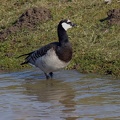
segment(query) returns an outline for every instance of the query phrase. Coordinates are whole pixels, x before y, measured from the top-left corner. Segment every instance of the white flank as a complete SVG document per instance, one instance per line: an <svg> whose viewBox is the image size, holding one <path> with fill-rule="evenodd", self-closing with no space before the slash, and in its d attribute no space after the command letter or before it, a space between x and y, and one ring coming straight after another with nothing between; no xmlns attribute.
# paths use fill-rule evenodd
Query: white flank
<svg viewBox="0 0 120 120"><path fill-rule="evenodd" d="M34 67L36 66L30 63L29 64L33 67Z"/></svg>
<svg viewBox="0 0 120 120"><path fill-rule="evenodd" d="M72 26L71 25L64 22L63 21L62 26L66 31L70 28L72 28Z"/></svg>
<svg viewBox="0 0 120 120"><path fill-rule="evenodd" d="M43 56L37 59L35 63L35 66L39 68L46 73L53 72L63 68L67 66L69 64L63 61L59 60L54 50L53 49L53 48L49 50L46 55Z"/></svg>

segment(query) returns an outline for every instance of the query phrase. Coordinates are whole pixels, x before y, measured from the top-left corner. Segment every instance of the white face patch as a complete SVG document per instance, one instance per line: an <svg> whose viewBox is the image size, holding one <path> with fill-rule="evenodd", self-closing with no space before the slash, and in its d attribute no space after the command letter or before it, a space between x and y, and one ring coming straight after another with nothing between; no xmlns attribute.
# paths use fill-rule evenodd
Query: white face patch
<svg viewBox="0 0 120 120"><path fill-rule="evenodd" d="M67 28L68 29L73 27L71 25L64 22L63 21L62 26L67 32ZM66 21L69 22L70 22L70 20Z"/></svg>
<svg viewBox="0 0 120 120"><path fill-rule="evenodd" d="M68 18L67 22L71 22Z"/></svg>

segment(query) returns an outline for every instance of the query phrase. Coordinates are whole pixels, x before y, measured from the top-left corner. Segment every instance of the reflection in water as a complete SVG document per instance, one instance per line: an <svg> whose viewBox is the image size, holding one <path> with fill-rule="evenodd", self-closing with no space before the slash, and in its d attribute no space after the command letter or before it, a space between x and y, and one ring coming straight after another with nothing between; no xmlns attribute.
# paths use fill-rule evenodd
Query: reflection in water
<svg viewBox="0 0 120 120"><path fill-rule="evenodd" d="M43 80L35 82L35 81L31 84L32 83L27 81L27 82L23 85L26 90L25 90L23 94L26 94L30 96L36 96L36 100L44 103L51 102L53 105L49 108L51 109L55 107L57 107L60 113L61 110L65 115L65 113L69 113L69 115L73 112L75 111L76 102L74 101L75 95L75 91L68 83L58 80L53 79L51 80ZM78 118L73 116L72 119L73 120L74 120L73 118L77 119L75 118ZM72 118L68 116L67 119L68 119ZM58 107L61 107L62 105L62 109ZM48 112L47 114L49 114ZM73 115L75 114L71 114Z"/></svg>
<svg viewBox="0 0 120 120"><path fill-rule="evenodd" d="M120 80L110 80L110 78L100 77L102 76L90 75L86 75L80 74L75 71L61 71L56 73L58 74L55 74L55 78L51 80L45 80L42 76L42 72L40 75L39 71L24 71L22 72L18 72L7 74L0 74L0 120L119 120L120 116Z"/></svg>
<svg viewBox="0 0 120 120"><path fill-rule="evenodd" d="M68 107L73 106L74 108L75 102L74 104L73 100L75 96L74 90L67 84L69 83L63 83L63 82L59 80L55 80L54 79L50 80L42 80L35 82L35 81L31 84L32 83L27 81L27 83L22 85L26 90L25 92L24 90L24 94L25 94L29 95L34 96L32 95L37 96L37 100L41 102L44 102L57 101L63 104L66 104L64 105Z"/></svg>

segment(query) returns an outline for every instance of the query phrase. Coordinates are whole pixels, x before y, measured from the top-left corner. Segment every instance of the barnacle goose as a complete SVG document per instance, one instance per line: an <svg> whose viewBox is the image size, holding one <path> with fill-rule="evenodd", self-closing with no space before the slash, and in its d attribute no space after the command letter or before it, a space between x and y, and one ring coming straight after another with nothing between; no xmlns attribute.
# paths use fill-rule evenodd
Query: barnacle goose
<svg viewBox="0 0 120 120"><path fill-rule="evenodd" d="M66 19L65 20L61 20L58 25L57 30L59 42L53 42L46 45L37 50L34 51L26 54L24 54L18 57L24 56L28 56L25 58L25 62L21 63L21 65L28 64L28 63L37 67L41 69L44 73L46 77L46 79L52 78L53 76L53 72L56 71L57 71L67 66L72 58L72 47L68 39L68 36L66 31L70 28L74 27L75 26L77 25L73 23L70 20Z"/></svg>

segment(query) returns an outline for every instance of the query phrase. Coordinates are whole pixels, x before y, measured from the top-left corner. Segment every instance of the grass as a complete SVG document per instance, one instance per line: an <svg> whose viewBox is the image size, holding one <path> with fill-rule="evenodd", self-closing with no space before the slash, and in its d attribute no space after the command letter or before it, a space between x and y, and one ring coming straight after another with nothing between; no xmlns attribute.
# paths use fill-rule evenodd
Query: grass
<svg viewBox="0 0 120 120"><path fill-rule="evenodd" d="M64 0L28 0L18 0L20 1L12 0L9 1L5 0L0 3L0 9L1 7L0 16L0 32L5 28L7 28L12 25L25 10L32 7L38 7L42 6L48 8L51 12L53 19L42 24L41 23L37 25L35 30L33 31L27 29L23 29L15 33L8 36L5 41L0 43L0 69L5 70L14 70L23 69L23 67L19 65L23 60L23 58L17 59L15 58L18 56L25 53L30 52L48 43L53 41L57 41L57 37L56 30L58 22L63 18L68 18L77 24L77 28L74 28L68 31L69 38L73 46L74 51L73 58L67 69L71 69L76 68L78 71L86 73L111 74L116 77L120 77L120 26L114 25L110 27L106 23L101 23L98 21L106 16L106 12L110 9L119 8L120 3L116 1L109 5L104 5L102 0L97 0L68 0L68 3ZM28 68L30 66L26 65L24 68Z"/></svg>

